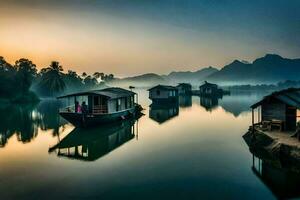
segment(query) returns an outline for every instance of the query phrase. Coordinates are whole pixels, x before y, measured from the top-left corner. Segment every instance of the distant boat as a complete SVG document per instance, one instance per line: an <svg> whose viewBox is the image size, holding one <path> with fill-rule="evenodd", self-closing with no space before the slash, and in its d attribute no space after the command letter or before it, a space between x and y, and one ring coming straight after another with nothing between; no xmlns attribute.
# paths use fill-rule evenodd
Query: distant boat
<svg viewBox="0 0 300 200"><path fill-rule="evenodd" d="M108 88L100 90L94 90L76 93L71 94L57 97L65 102L66 107L60 110L60 115L75 126L78 127L86 127L98 125L102 124L126 119L132 117L136 115L141 111L141 107L136 103L135 99L137 99L137 94L131 91L120 88Z"/></svg>

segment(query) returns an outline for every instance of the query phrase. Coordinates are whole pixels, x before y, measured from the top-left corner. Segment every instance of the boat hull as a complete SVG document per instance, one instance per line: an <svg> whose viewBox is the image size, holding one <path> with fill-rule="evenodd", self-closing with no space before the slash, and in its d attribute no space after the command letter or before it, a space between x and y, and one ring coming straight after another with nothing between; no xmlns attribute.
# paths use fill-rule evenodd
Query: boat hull
<svg viewBox="0 0 300 200"><path fill-rule="evenodd" d="M61 116L72 124L77 127L88 127L95 126L108 123L119 121L134 117L135 115L135 109L133 108L134 109L130 109L118 112L106 114L86 114L78 113L60 112Z"/></svg>

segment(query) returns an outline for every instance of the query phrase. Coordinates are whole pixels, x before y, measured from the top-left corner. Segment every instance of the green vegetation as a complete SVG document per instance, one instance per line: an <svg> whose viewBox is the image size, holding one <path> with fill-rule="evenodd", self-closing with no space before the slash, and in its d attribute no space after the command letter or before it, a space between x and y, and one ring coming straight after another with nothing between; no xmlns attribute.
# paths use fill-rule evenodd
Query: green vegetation
<svg viewBox="0 0 300 200"><path fill-rule="evenodd" d="M11 102L16 103L26 103L30 102L33 103L39 100L35 94L29 90L37 74L36 65L29 60L23 58L16 61L14 65L7 63L3 57L0 57L0 94L1 94L0 98L2 103L7 103Z"/></svg>
<svg viewBox="0 0 300 200"><path fill-rule="evenodd" d="M111 81L115 78L113 74L106 74L98 72L93 73L93 75L89 75L85 72L80 76L74 71L70 70L65 74L63 68L57 61L53 61L48 67L43 68L38 72L35 64L30 60L23 58L16 61L14 65L9 63L2 57L0 57L0 104L13 103L34 103L39 101L38 96L47 97L55 97L63 93L74 92L89 89L95 89L106 86L104 84Z"/></svg>

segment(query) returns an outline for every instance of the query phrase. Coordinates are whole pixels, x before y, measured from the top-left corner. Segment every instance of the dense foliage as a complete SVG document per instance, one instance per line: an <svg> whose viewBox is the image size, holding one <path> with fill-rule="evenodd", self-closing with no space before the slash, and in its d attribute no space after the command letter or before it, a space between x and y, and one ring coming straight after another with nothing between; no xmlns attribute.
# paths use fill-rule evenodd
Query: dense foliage
<svg viewBox="0 0 300 200"><path fill-rule="evenodd" d="M108 82L114 79L114 74L106 74L98 72L93 73L93 75L89 75L83 71L82 75L78 75L75 71L70 70L65 73L62 66L57 61L53 61L48 67L43 68L38 72L35 64L30 60L23 58L16 61L14 65L9 63L2 57L0 57L0 100L6 100L16 102L30 102L35 101L38 99L35 93L39 96L48 97L54 97L63 93L72 92L89 89L94 89L105 86L104 82Z"/></svg>

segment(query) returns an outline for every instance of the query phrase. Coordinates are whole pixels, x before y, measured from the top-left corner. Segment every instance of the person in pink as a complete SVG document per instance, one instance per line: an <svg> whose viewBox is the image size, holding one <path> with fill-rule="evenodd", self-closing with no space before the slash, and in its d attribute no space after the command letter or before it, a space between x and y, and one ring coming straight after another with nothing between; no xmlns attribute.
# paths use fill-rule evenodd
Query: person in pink
<svg viewBox="0 0 300 200"><path fill-rule="evenodd" d="M80 104L77 106L77 113L81 113L82 112L82 108Z"/></svg>

